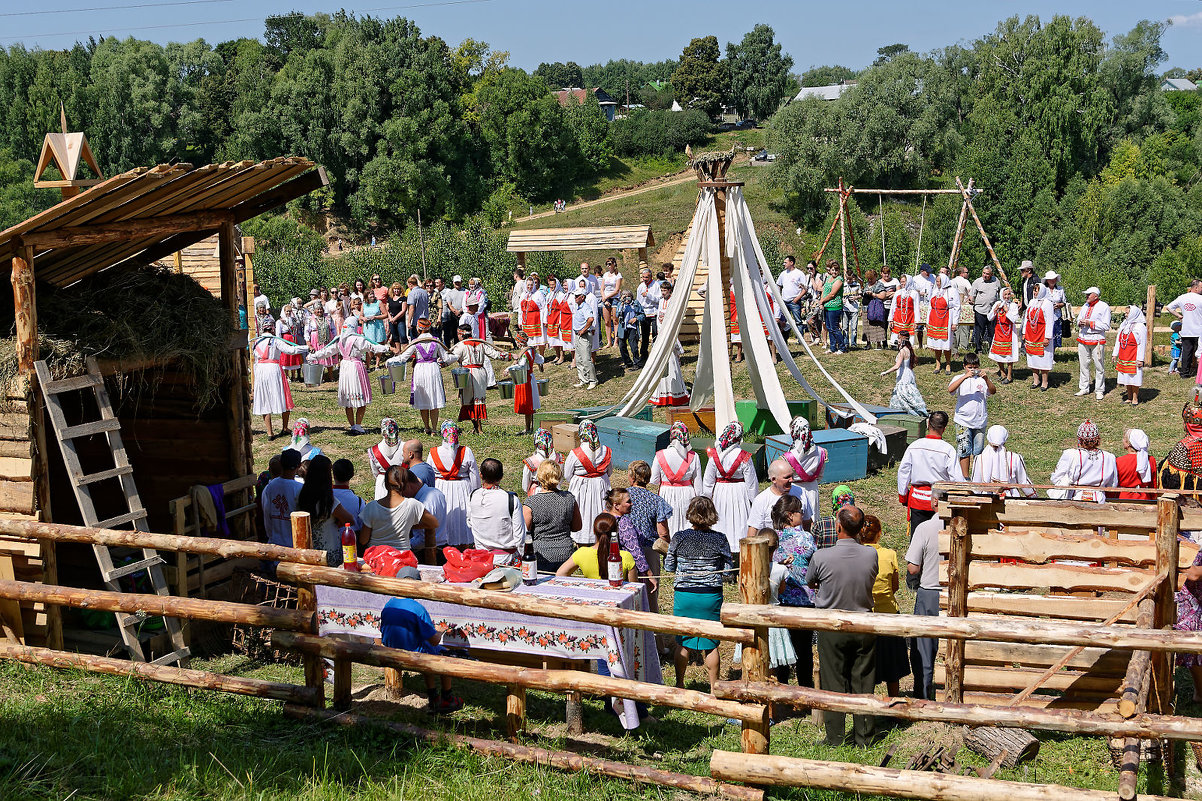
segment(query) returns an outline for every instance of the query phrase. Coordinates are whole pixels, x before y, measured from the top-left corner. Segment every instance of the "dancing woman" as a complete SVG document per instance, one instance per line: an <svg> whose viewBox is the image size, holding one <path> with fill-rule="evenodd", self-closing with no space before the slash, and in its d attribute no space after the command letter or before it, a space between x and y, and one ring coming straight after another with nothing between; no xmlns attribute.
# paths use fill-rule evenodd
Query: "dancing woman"
<svg viewBox="0 0 1202 801"><path fill-rule="evenodd" d="M367 405L371 402L371 387L363 357L365 353L384 354L389 352L388 345L375 344L356 332L355 318L348 318L338 338L319 351L310 355L310 360L321 359L336 353L340 355L338 393L338 403L344 408L348 424L348 433L354 436L366 433L362 425Z"/></svg>
<svg viewBox="0 0 1202 801"><path fill-rule="evenodd" d="M418 410L423 423L424 433L432 434L439 426L439 411L447 405L441 370L442 366L457 361L458 357L446 349L438 339L432 335L430 319L422 318L417 321L418 337L404 350L393 359L387 360L389 364L411 360L415 361L411 376L410 406Z"/></svg>
<svg viewBox="0 0 1202 801"><path fill-rule="evenodd" d="M300 357L309 350L308 346L294 344L272 334L269 314L265 321L260 321L260 333L251 346L254 361L252 414L262 415L269 439L274 439L276 435L273 431L271 416L275 414L281 415L281 434L289 434L288 423L290 413L294 406L288 381L284 378L281 366L281 356L286 354Z"/></svg>

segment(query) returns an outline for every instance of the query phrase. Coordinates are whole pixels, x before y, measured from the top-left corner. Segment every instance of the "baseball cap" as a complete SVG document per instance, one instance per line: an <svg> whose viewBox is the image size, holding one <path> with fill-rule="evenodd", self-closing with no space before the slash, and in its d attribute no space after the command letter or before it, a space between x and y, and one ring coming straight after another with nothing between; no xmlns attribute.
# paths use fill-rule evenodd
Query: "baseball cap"
<svg viewBox="0 0 1202 801"><path fill-rule="evenodd" d="M461 275L457 274L453 276L452 282L455 283L462 283L463 279Z"/></svg>
<svg viewBox="0 0 1202 801"><path fill-rule="evenodd" d="M931 272L931 267L928 263L924 263L920 265L920 272L924 272L929 273Z"/></svg>
<svg viewBox="0 0 1202 801"><path fill-rule="evenodd" d="M1092 286L1084 290L1083 294L1087 295L1092 294L1096 294L1100 295L1101 293L1099 288L1095 286Z"/></svg>

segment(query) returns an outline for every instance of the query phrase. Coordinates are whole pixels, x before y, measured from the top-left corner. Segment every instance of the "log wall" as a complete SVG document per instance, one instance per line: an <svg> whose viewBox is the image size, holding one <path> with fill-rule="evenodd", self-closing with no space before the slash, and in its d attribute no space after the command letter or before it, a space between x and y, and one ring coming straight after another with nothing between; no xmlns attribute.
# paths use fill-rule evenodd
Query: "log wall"
<svg viewBox="0 0 1202 801"><path fill-rule="evenodd" d="M0 399L5 410L0 413L0 517L22 520L36 520L34 445L28 409L28 396L15 389L11 396ZM6 575L10 570L13 579L27 581L42 581L44 564L41 543L0 535L0 572ZM29 644L45 644L47 619L44 604L22 604L20 608L22 633Z"/></svg>

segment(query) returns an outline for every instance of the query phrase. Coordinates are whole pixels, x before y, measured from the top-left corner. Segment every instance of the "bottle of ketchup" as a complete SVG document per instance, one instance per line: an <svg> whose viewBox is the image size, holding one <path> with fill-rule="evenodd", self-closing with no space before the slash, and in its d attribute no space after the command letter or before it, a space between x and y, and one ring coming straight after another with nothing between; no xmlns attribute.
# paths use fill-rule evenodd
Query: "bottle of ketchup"
<svg viewBox="0 0 1202 801"><path fill-rule="evenodd" d="M608 575L609 585L613 588L619 588L623 585L622 568L622 561L620 553L619 542L613 539L610 544L610 548L608 558Z"/></svg>
<svg viewBox="0 0 1202 801"><path fill-rule="evenodd" d="M341 536L341 543L343 554L343 569L354 572L360 572L357 555L357 538L350 524L345 524Z"/></svg>

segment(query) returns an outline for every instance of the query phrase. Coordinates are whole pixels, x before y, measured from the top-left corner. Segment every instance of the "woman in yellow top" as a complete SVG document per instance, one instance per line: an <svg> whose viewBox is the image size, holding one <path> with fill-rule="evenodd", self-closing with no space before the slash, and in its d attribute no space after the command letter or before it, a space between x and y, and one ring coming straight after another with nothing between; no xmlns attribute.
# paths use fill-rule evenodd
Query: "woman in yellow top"
<svg viewBox="0 0 1202 801"><path fill-rule="evenodd" d="M557 576L569 576L578 571L586 578L608 580L610 540L617 535L618 522L614 515L607 513L600 513L594 520L593 528L596 544L579 547L562 565L557 572ZM622 580L628 582L637 582L638 576L633 555L627 551L620 551L621 558Z"/></svg>
<svg viewBox="0 0 1202 801"><path fill-rule="evenodd" d="M861 544L872 546L878 554L878 571L873 588L874 613L896 614L900 611L895 598L899 585L899 571L896 551L881 545L882 527L879 518L866 514L860 537ZM900 694L899 682L901 678L911 674L910 663L904 638L891 636L878 636L876 647L876 683L885 682L888 696L897 698Z"/></svg>

